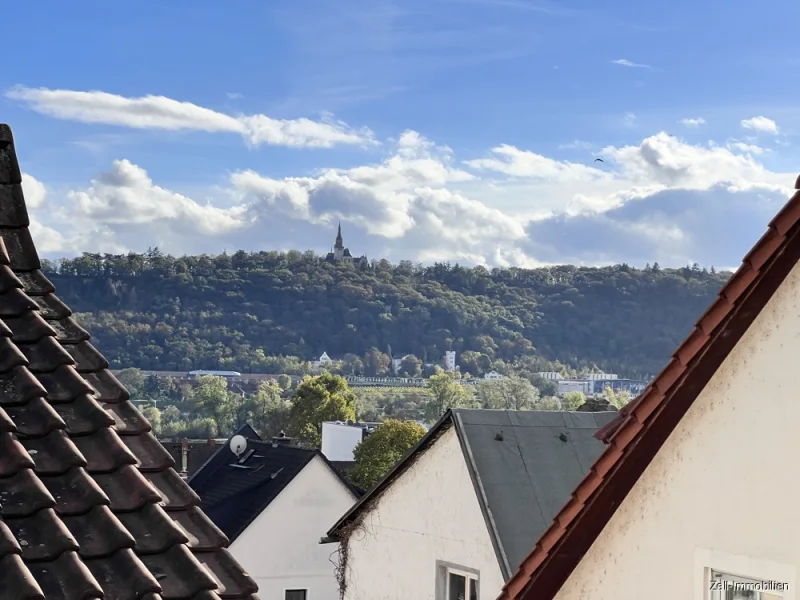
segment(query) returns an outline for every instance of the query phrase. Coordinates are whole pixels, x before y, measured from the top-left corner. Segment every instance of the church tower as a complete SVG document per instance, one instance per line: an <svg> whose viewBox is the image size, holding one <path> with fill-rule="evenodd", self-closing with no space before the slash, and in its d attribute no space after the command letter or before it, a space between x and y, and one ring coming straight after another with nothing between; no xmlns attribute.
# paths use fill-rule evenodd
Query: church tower
<svg viewBox="0 0 800 600"><path fill-rule="evenodd" d="M334 260L342 260L344 253L344 248L342 235L341 230L341 224L339 221L337 236L335 241L334 250Z"/></svg>

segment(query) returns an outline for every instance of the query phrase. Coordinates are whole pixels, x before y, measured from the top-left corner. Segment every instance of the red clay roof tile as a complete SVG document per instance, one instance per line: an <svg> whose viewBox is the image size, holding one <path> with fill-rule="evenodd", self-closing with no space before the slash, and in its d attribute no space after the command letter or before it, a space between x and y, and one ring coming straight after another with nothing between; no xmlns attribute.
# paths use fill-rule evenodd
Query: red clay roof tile
<svg viewBox="0 0 800 600"><path fill-rule="evenodd" d="M542 538L506 585L498 600L552 600L673 429L710 378L800 258L800 192L797 192L770 223L767 232L747 255L742 266L724 287L711 307L701 316L692 332L675 352L672 359L645 392L621 410L617 418L597 432L597 437L610 443ZM795 184L800 190L800 176Z"/></svg>

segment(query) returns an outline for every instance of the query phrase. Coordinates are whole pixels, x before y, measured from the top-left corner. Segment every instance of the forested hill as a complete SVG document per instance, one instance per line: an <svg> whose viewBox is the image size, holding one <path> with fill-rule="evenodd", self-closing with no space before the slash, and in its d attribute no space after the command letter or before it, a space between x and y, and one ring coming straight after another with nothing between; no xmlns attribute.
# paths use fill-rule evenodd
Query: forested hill
<svg viewBox="0 0 800 600"><path fill-rule="evenodd" d="M657 265L640 271L624 265L604 268L488 269L439 264L427 267L378 261L367 269L321 262L313 253L260 252L174 258L154 250L142 255L84 255L78 258L44 262L44 270L56 286L58 295L70 306L114 368L133 367L162 370L229 369L245 372L282 372L292 367L271 357L281 355L309 359L325 350L335 359L347 353L363 358L372 347L401 356L410 352L427 362L439 361L448 347L458 351L464 366L473 373L514 363L528 370L548 369L554 360L574 369L592 366L631 377L657 373L730 275L698 268L660 269Z"/></svg>

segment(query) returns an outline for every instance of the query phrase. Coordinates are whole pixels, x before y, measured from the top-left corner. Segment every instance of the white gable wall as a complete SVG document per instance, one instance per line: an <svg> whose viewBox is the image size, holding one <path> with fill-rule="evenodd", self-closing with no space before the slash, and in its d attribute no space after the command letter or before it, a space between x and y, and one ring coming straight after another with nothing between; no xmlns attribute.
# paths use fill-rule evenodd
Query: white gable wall
<svg viewBox="0 0 800 600"><path fill-rule="evenodd" d="M349 546L346 600L394 600L402 598L417 600L434 600L436 585L436 561L440 560L480 571L480 599L487 600L495 598L502 588L503 578L457 436L452 427L385 491L373 509L368 509L362 526L353 532Z"/></svg>
<svg viewBox="0 0 800 600"><path fill-rule="evenodd" d="M352 506L356 499L352 492L344 485L319 456L315 456L309 463L231 545L230 551L259 586L259 596L265 600L283 600L285 589L308 589L307 600L338 600L339 596L331 555L336 549L335 545L320 545L319 541L334 522Z"/></svg>
<svg viewBox="0 0 800 600"><path fill-rule="evenodd" d="M559 593L557 600L676 600L701 600L704 586L699 570L704 566L758 579L781 578L795 591L798 582L794 573L800 565L800 521L798 517L800 436L800 392L796 384L800 352L800 269L797 265L686 414Z"/></svg>

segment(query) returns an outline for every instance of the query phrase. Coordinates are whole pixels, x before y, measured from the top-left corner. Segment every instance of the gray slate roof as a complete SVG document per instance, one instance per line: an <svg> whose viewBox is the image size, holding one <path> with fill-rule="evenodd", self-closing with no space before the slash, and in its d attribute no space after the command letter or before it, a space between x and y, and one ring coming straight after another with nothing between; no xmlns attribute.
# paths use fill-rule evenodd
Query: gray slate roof
<svg viewBox="0 0 800 600"><path fill-rule="evenodd" d="M346 524L355 520L362 511L377 501L384 491L451 427L455 428L498 559L499 565L507 581L547 528L604 449L604 444L594 437L595 431L615 418L617 412L597 412L518 411L475 409L452 409L446 413L406 455L333 526L325 541L336 541L339 532Z"/></svg>
<svg viewBox="0 0 800 600"><path fill-rule="evenodd" d="M485 496L483 506L488 525L499 554L505 557L506 567L514 572L544 532L603 450L604 444L593 437L596 430L612 420L618 413L482 410L455 409L453 413L457 430L477 490ZM502 432L502 440L495 439Z"/></svg>

